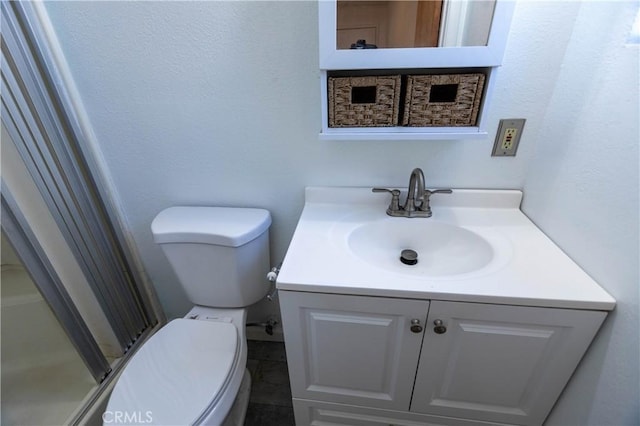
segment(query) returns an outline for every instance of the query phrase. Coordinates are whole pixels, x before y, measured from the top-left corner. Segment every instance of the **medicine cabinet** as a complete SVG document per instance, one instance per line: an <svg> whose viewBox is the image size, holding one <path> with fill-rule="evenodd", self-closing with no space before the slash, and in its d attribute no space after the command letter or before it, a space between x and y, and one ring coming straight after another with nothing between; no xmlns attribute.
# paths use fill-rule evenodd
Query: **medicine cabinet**
<svg viewBox="0 0 640 426"><path fill-rule="evenodd" d="M497 70L501 66L515 2L508 0L402 0L378 1L353 0L318 0L319 24L319 62L321 74L322 126L320 140L382 140L465 139L486 137L486 114L496 82ZM478 88L477 113L472 124L453 125L431 124L424 126L407 124L405 103L409 109L411 93L407 93L407 81L425 76L480 75L484 76L483 83ZM395 76L402 86L396 91L401 117L396 123L367 127L360 123L352 127L348 124L337 126L332 118L330 125L330 105L336 111L334 92L329 93L336 78ZM338 18L338 12L346 7L359 8L350 15L370 21L345 25L346 18ZM398 28L406 32L406 27L411 31L408 43L406 35L397 35ZM371 18L372 12L365 8L377 8L379 18ZM358 95L368 91L358 87ZM396 47L413 45L421 47ZM423 30L430 26L429 32Z"/></svg>

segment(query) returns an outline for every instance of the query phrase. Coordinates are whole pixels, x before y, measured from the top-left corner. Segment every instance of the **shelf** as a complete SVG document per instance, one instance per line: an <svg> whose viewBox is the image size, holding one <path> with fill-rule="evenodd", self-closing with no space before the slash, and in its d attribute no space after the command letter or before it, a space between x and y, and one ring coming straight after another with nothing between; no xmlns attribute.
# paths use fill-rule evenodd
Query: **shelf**
<svg viewBox="0 0 640 426"><path fill-rule="evenodd" d="M486 75L485 92L478 116L477 125L472 127L405 127L401 126L389 127L328 127L328 120L327 71L321 71L320 85L321 89L321 100L322 126L319 136L319 140L327 141L372 140L456 140L483 139L488 137L486 122L486 114L495 84L497 68L484 69Z"/></svg>
<svg viewBox="0 0 640 426"><path fill-rule="evenodd" d="M480 46L360 49L337 49L337 0L320 0L318 4L319 32L319 58L322 124L319 139L324 141L375 140L456 140L471 139L480 140L488 137L487 118L497 78L497 70L502 64L515 3L509 0L496 0L491 21L491 27L486 45ZM349 128L329 127L328 88L328 78L339 77L408 75L483 73L485 77L481 103L475 120L457 122L475 127L353 127ZM474 2L465 2L458 3L457 12L447 9L447 29L455 29L460 22L458 18L467 20L466 7ZM405 97L406 84L402 83L400 98ZM404 124L395 119L381 124ZM428 121L412 123L417 125L434 124ZM360 99L356 103L371 102ZM449 102L442 99L433 102ZM452 121L443 121L446 125Z"/></svg>
<svg viewBox="0 0 640 426"><path fill-rule="evenodd" d="M489 133L477 127L458 127L436 128L419 128L389 127L387 128L328 128L319 133L319 140L328 141L333 140L337 141L356 140L446 140L469 139L485 139Z"/></svg>

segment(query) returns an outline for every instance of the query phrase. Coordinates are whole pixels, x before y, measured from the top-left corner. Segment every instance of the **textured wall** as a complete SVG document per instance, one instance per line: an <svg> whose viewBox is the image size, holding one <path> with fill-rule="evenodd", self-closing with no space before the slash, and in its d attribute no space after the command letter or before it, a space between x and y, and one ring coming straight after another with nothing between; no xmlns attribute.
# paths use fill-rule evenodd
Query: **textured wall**
<svg viewBox="0 0 640 426"><path fill-rule="evenodd" d="M536 148L525 179L523 211L588 273L617 299L617 308L609 317L559 403L546 424L552 425L640 425L640 415L638 411L640 378L638 372L640 345L638 337L639 229L639 121L639 75L638 46L624 46L629 27L638 6L633 4L584 2L579 11L571 40L566 49L563 65L541 126ZM605 21L607 26L593 25Z"/></svg>
<svg viewBox="0 0 640 426"><path fill-rule="evenodd" d="M517 9L514 28L489 117L489 130L494 133L500 117L526 117L528 121L518 158L490 158L493 135L482 141L322 142L316 139L320 128L317 16L316 2L211 2L49 2L47 8L97 137L100 150L149 275L169 316L181 316L190 306L159 249L152 242L149 225L155 215L166 206L181 204L252 206L268 208L273 214L272 257L274 264L283 258L303 203L303 190L306 185L406 186L411 168L423 167L430 186L521 188L539 127L561 65L564 46L568 41L577 6L569 3L554 7L553 14L527 3Z"/></svg>
<svg viewBox="0 0 640 426"><path fill-rule="evenodd" d="M149 225L156 213L168 206L180 204L258 206L272 211L272 259L274 264L283 258L303 204L303 190L306 185L405 186L412 167L423 167L430 186L466 188L525 188L526 212L611 292L631 302L616 314L637 327L637 202L627 194L637 189L637 149L627 156L618 155L613 142L637 140L637 49L620 53L621 33L630 26L633 3L612 2L600 12L590 9L591 2L518 2L504 62L489 115L489 138L478 141L319 142L316 137L320 128L317 22L316 2L49 2L47 7L97 137L98 147L147 271L169 316L180 316L190 307L159 249L152 242ZM617 318L608 322L550 421L556 424L625 424L636 420L624 401L637 401L637 357L623 345L625 337L637 346L637 332ZM517 158L490 158L490 153L499 118L528 118ZM616 405L604 393L618 384L624 371L617 368L623 361L629 373L615 393L629 396ZM617 221L631 228L629 235L609 235L601 225ZM604 214L602 196L615 213ZM604 184L626 186L607 193ZM585 242L589 241L600 249L590 252ZM626 96L623 104L615 94ZM635 119L636 127L624 124Z"/></svg>

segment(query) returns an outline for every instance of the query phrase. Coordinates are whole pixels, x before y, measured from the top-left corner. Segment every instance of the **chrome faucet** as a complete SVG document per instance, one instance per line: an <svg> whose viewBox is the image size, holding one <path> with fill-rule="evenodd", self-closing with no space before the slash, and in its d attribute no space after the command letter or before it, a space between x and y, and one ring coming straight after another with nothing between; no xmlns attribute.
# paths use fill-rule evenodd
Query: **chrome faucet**
<svg viewBox="0 0 640 426"><path fill-rule="evenodd" d="M413 212L419 210L422 206L424 198L425 186L425 181L423 171L419 168L415 168L412 172L410 176L408 191L403 209L407 212Z"/></svg>
<svg viewBox="0 0 640 426"><path fill-rule="evenodd" d="M432 217L432 211L430 205L430 198L432 194L441 193L452 193L452 189L445 189L431 190L425 189L425 181L423 171L419 168L415 168L410 175L409 186L404 205L401 208L399 199L401 191L397 189L373 188L372 192L389 192L393 196L389 206L386 211L389 216L400 217Z"/></svg>

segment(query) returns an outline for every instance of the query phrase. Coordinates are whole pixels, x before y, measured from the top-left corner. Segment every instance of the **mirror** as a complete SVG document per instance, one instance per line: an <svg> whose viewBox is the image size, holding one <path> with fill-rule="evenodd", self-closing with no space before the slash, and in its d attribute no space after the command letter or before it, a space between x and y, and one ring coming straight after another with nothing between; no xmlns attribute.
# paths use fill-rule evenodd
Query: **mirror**
<svg viewBox="0 0 640 426"><path fill-rule="evenodd" d="M318 0L319 38L319 69L330 70L473 67L492 67L501 65L515 3L514 0L324 0ZM350 7L365 8L356 15L367 17L366 6L382 7L386 11L379 25L363 22L345 25L342 17L338 18L338 3L354 3ZM392 36L393 43L388 49L389 26L399 28L410 28L404 35ZM399 5L404 11L413 10L411 23L407 23L407 17L400 21ZM435 47L416 47L416 38L421 45L430 38ZM415 47L397 47L400 39ZM389 12L390 4L398 14ZM428 10L432 11L431 18L426 18ZM440 18L436 18L439 6ZM341 26L338 31L338 19ZM430 37L422 33L431 33Z"/></svg>
<svg viewBox="0 0 640 426"><path fill-rule="evenodd" d="M365 49L480 46L487 46L495 8L495 0L354 0L337 0L336 15L336 49Z"/></svg>

